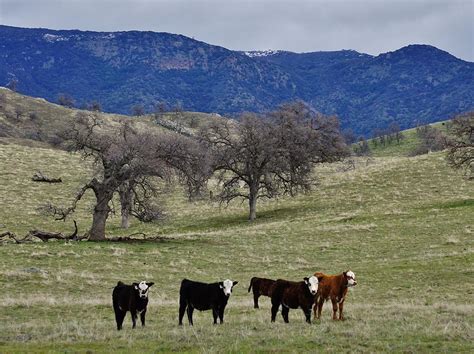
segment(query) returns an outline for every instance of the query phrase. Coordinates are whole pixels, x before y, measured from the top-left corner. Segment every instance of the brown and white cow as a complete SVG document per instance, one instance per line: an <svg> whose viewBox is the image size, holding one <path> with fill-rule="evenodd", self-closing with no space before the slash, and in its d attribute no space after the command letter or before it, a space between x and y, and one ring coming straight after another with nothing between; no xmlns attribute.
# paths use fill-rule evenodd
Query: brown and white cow
<svg viewBox="0 0 474 354"><path fill-rule="evenodd" d="M315 298L314 314L316 318L320 318L324 302L330 299L332 303L333 311L333 320L337 320L337 312L339 308L339 320L344 320L343 309L345 298L349 287L357 285L354 272L349 270L337 275L327 275L323 273L317 272L314 275L319 279L319 288Z"/></svg>
<svg viewBox="0 0 474 354"><path fill-rule="evenodd" d="M263 295L264 296L266 296L271 297L272 295L274 284L277 282L274 280L265 278L253 277L250 282L250 285L248 289L248 292L253 291L254 301L254 308L259 308L258 302L258 298Z"/></svg>

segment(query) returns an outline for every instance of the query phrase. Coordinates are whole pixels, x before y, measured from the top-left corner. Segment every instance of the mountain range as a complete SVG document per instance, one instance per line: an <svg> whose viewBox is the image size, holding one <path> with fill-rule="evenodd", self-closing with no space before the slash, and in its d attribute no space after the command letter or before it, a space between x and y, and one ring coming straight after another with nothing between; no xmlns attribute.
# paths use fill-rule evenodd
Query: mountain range
<svg viewBox="0 0 474 354"><path fill-rule="evenodd" d="M428 45L410 45L395 51L374 56L350 50L327 52L295 53L284 51L264 51L252 52L234 51L175 34L138 31L116 32L96 32L73 30L32 29L0 26L0 87L15 79L18 92L56 102L59 94L70 94L80 106L92 101L99 101L104 111L129 114L133 105L141 105L148 111L152 111L158 102L166 102L169 108L178 105L187 110L219 113L232 116L244 111L265 112L286 101L301 99L322 113L339 115L343 128L352 128L355 133L368 135L376 128L384 128L396 121L402 129L447 118L454 114L474 109L474 63L461 60L444 51Z"/></svg>

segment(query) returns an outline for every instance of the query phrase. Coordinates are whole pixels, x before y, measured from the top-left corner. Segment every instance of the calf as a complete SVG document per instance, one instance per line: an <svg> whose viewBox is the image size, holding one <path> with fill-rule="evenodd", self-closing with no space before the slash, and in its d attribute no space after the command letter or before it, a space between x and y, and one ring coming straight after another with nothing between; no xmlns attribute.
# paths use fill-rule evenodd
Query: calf
<svg viewBox="0 0 474 354"><path fill-rule="evenodd" d="M238 282L227 279L222 282L218 282L209 284L183 279L181 283L180 292L179 325L182 325L182 321L185 311L187 310L188 321L190 325L193 325L193 321L192 317L194 309L201 311L209 310L212 309L213 314L214 324L217 324L217 317L219 317L221 325L223 323L224 311L233 288Z"/></svg>
<svg viewBox="0 0 474 354"><path fill-rule="evenodd" d="M139 283L134 283L131 285L127 285L120 281L119 281L113 290L112 297L117 327L118 331L122 329L122 325L127 311L130 311L132 319L132 329L136 327L137 314L140 314L142 326L145 326L145 317L148 301L148 289L155 283L151 282L147 282L143 281Z"/></svg>
<svg viewBox="0 0 474 354"><path fill-rule="evenodd" d="M250 285L248 289L249 293L251 289L253 290L254 304L254 308L259 308L258 302L258 298L263 295L264 296L266 296L271 297L272 295L274 285L276 282L275 280L263 278L253 277L250 282Z"/></svg>
<svg viewBox="0 0 474 354"><path fill-rule="evenodd" d="M307 323L311 323L311 309L315 300L315 296L318 290L318 277L312 276L308 278L306 276L302 282L295 282L279 279L276 281L271 298L272 303L271 316L271 321L274 322L280 305L282 305L282 316L285 323L289 322L288 316L290 308L294 309L301 307L305 315Z"/></svg>
<svg viewBox="0 0 474 354"><path fill-rule="evenodd" d="M343 309L344 301L349 287L355 286L357 283L354 272L349 270L338 275L327 275L322 273L316 272L315 275L319 280L319 289L315 299L314 314L316 318L320 318L324 302L330 299L332 303L333 311L333 320L337 320L337 316L336 314L339 306L339 320L344 320Z"/></svg>

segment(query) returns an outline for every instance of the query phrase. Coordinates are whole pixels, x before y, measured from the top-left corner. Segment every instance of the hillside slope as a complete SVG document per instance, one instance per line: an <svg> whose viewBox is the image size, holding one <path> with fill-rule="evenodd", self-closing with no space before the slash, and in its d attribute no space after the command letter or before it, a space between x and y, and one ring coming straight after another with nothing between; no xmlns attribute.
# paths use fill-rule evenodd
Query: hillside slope
<svg viewBox="0 0 474 354"><path fill-rule="evenodd" d="M474 191L472 183L447 166L443 151L410 158L396 154L402 150L388 148L378 153L391 156L355 159L355 169L347 169L343 164L322 164L315 169L318 183L312 191L295 197L260 202L257 221L248 223L245 203L232 202L225 208L207 199L190 204L179 186L162 188L156 202L165 208L167 217L163 222L144 224L133 218L129 229L120 229L120 213L111 214L107 224L107 236L135 235L136 242L57 242L20 244L0 242L0 286L3 291L0 301L0 352L118 352L137 353L162 351L209 352L299 351L406 352L470 352L474 350L472 332L474 309L471 299L474 293L474 242L473 235ZM41 214L38 207L48 201L59 206L68 206L82 184L95 170L79 156L22 138L20 133L30 125L32 111L45 129L56 129L58 123L71 118L78 112L2 89L1 133L8 127L9 137L0 137L0 234L8 230L21 237L33 229L70 233L73 221L59 222ZM331 304L325 304L322 319L307 325L301 310L290 310L290 324L285 324L279 315L275 324L270 322L270 300L262 296L259 310L253 309L253 299L246 289L252 276L298 280L317 271L334 274L348 269L356 273L358 285L350 291L344 307L346 321L331 321ZM230 278L238 281L226 309L224 325L213 326L210 312L195 313L195 327L177 326L179 282L184 277L209 282ZM151 289L146 327L132 330L128 314L123 331L116 332L111 304L111 290L118 280L130 283L144 279L156 283ZM82 235L90 227L94 196L89 191L80 202L73 216ZM156 127L149 117L135 118L102 114L109 125L128 118L145 128ZM60 184L34 183L30 177L38 170L49 176L63 178ZM18 118L7 117L19 109L26 112ZM160 237L153 241L142 238Z"/></svg>
<svg viewBox="0 0 474 354"><path fill-rule="evenodd" d="M55 101L60 93L71 94L80 105L96 100L109 112L128 113L134 104L143 104L149 112L157 102L163 101L172 106L179 102L188 110L205 112L236 113L244 111L269 111L282 102L299 98L310 103L318 110L326 114L338 114L344 128L353 128L357 134L369 134L374 128L387 126L392 121L398 122L403 129L447 118L453 114L474 109L474 63L466 62L434 47L419 45L405 47L376 57L351 51L303 53L275 52L248 53L233 51L174 34L149 32L107 32L57 31L46 29L29 29L0 26L0 84L5 85L13 78L18 79L18 90L22 93Z"/></svg>
<svg viewBox="0 0 474 354"><path fill-rule="evenodd" d="M44 99L26 96L0 86L0 138L7 138L15 140L26 138L25 142L32 141L53 144L57 141L56 134L61 130L68 126L77 114L82 113L92 114L92 112L83 110L69 108L49 102ZM143 129L164 129L189 133L210 119L215 119L217 116L198 112L180 112L174 113L167 113L155 115L145 115L138 117L132 117L123 115L97 112L93 112L106 124L115 124L122 121L128 121Z"/></svg>
<svg viewBox="0 0 474 354"><path fill-rule="evenodd" d="M163 223L143 224L133 220L129 231L120 230L120 215L112 215L106 233L116 236L135 233L163 237L160 242L114 243L72 243L54 242L22 245L0 244L0 284L4 294L0 300L0 352L110 351L131 353L164 351L211 352L295 351L414 352L470 352L474 350L472 332L474 309L471 299L473 294L474 254L473 232L474 192L471 183L447 167L442 152L412 158L403 157L375 158L368 165L364 159L358 160L355 170L343 172L337 164L317 168L320 183L313 192L292 199L286 198L261 204L259 218L253 223L247 222L245 205L236 202L223 209L207 200L188 204L178 188L163 195L169 219ZM77 156L57 150L0 144L0 199L5 207L0 208L0 232L8 229L22 235L32 228L70 232L73 223L56 222L37 213L37 206L47 200L67 205L84 178L91 172ZM316 271L338 273L348 269L355 271L359 283L349 294L345 304L346 322L331 321L330 304L325 305L322 319L308 326L300 310L290 310L290 324L284 324L279 314L276 323L270 323L270 300L260 298L261 309L255 310L247 286L252 276L298 280ZM184 277L209 282L230 278L238 281L226 310L224 326L213 326L210 312L196 312L194 328L177 326L179 281ZM156 282L151 291L146 327L132 330L128 314L122 333L116 331L111 303L111 288L120 280L129 283L143 279ZM74 216L82 234L90 224L91 198L85 198ZM38 168L52 176L61 175L65 183L55 185L35 184L29 178Z"/></svg>

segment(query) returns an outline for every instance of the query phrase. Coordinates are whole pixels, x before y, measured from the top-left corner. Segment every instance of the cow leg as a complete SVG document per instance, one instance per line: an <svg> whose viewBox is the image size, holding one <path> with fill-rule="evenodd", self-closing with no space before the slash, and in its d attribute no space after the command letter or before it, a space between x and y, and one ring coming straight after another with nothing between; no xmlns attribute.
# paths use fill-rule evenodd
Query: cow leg
<svg viewBox="0 0 474 354"><path fill-rule="evenodd" d="M303 309L304 315L305 313L306 321L307 323L311 324L311 307L310 305L307 309Z"/></svg>
<svg viewBox="0 0 474 354"><path fill-rule="evenodd" d="M136 309L131 309L131 313L132 321L132 328L135 328L136 327L136 323L137 317Z"/></svg>
<svg viewBox="0 0 474 354"><path fill-rule="evenodd" d="M115 311L116 325L117 323L117 330L121 330L122 329L122 325L126 314L127 313L120 310L121 309L116 308Z"/></svg>
<svg viewBox="0 0 474 354"><path fill-rule="evenodd" d="M316 296L315 298L313 311L314 315L314 318L318 318L317 314L318 304L318 297Z"/></svg>
<svg viewBox="0 0 474 354"><path fill-rule="evenodd" d="M193 320L192 318L194 309L190 303L187 307L187 312L189 324L192 326L193 324Z"/></svg>
<svg viewBox="0 0 474 354"><path fill-rule="evenodd" d="M254 308L259 308L258 301L260 295L256 292L254 292Z"/></svg>
<svg viewBox="0 0 474 354"><path fill-rule="evenodd" d="M289 308L283 305L282 306L282 316L284 320L285 323L289 323Z"/></svg>
<svg viewBox="0 0 474 354"><path fill-rule="evenodd" d="M343 312L344 300L344 298L339 304L339 320L344 320Z"/></svg>
<svg viewBox="0 0 474 354"><path fill-rule="evenodd" d="M145 309L140 313L140 317L142 326L145 326L145 319L146 309Z"/></svg>
<svg viewBox="0 0 474 354"><path fill-rule="evenodd" d="M213 318L213 322L214 320L213 324L217 324L217 320L219 313L218 309L215 307L212 308Z"/></svg>
<svg viewBox="0 0 474 354"><path fill-rule="evenodd" d="M224 312L225 308L220 308L219 311L219 316L220 322L221 324L225 321L223 319L224 317Z"/></svg>
<svg viewBox="0 0 474 354"><path fill-rule="evenodd" d="M279 307L279 303L277 302L273 302L272 300L271 317L271 322L275 322L276 316L278 312Z"/></svg>
<svg viewBox="0 0 474 354"><path fill-rule="evenodd" d="M331 298L332 305L333 311L333 320L337 320L337 314L338 306L337 302L335 298Z"/></svg>
<svg viewBox="0 0 474 354"><path fill-rule="evenodd" d="M187 303L180 298L179 316L179 325L182 325L182 320L184 316L186 310L187 304Z"/></svg>

